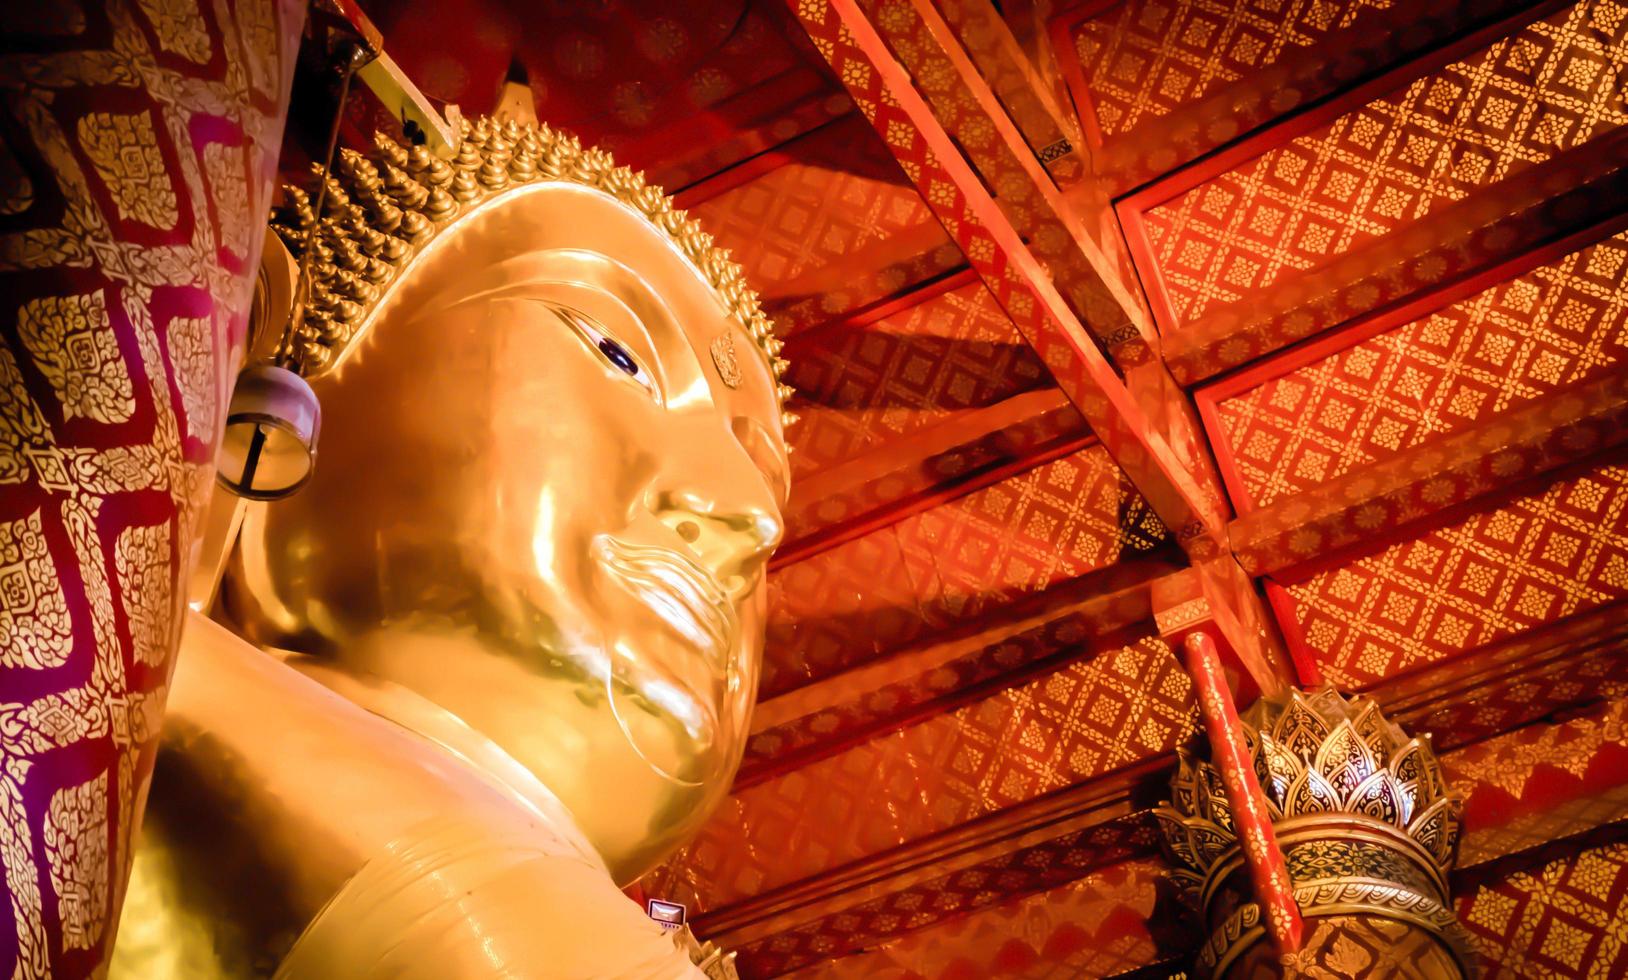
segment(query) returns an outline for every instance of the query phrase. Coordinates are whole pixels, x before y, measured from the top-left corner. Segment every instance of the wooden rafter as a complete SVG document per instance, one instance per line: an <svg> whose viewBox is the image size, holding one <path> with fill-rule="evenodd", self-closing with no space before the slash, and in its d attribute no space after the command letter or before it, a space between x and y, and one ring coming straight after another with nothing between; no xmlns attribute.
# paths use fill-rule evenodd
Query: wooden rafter
<svg viewBox="0 0 1628 980"><path fill-rule="evenodd" d="M1628 440L1628 374L1613 373L1553 393L1474 426L1421 444L1390 458L1245 514L1232 525L1232 544L1243 567L1256 576L1269 574L1355 546L1371 548L1398 538L1396 532L1521 481L1588 458Z"/></svg>
<svg viewBox="0 0 1628 980"><path fill-rule="evenodd" d="M1267 625L1270 620L1247 578L1235 573L1222 529L1227 507L1179 390L1170 378L1147 345L1152 338L1137 297L1126 284L1130 273L1118 274L1050 180L942 19L923 0L892 0L888 19L907 32L919 67L935 80L921 88L939 92L938 109L919 93L916 81L856 0L793 0L791 8L815 45L991 293L1126 474L1194 560L1213 602L1226 608L1217 617L1225 647L1240 660L1262 690L1276 689L1287 672ZM1073 289L1096 314L1082 318L1057 286ZM1136 365L1122 378L1102 348L1119 351L1123 363ZM953 119L963 135L958 145L939 113ZM1045 262L1030 243L1050 243Z"/></svg>

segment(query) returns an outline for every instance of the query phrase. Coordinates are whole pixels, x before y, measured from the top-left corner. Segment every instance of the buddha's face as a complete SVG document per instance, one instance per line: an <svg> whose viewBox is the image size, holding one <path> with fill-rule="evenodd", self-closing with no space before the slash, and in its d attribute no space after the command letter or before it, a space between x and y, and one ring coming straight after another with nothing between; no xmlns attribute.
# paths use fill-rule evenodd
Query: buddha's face
<svg viewBox="0 0 1628 980"><path fill-rule="evenodd" d="M545 185L525 201L470 219L474 227L435 243L352 352L314 384L324 409L317 471L302 492L247 518L238 557L226 584L227 606L253 640L322 655L350 671L403 685L451 712L512 755L563 801L620 881L633 879L689 834L726 790L743 748L763 637L765 564L780 535L786 464L772 376L753 343L661 235L601 194L565 185Z"/></svg>

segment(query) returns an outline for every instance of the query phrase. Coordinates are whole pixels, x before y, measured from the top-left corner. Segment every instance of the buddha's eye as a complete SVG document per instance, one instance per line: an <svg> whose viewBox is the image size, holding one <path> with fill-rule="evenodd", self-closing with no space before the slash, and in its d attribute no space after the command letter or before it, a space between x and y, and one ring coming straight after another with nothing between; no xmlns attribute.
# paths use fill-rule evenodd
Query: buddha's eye
<svg viewBox="0 0 1628 980"><path fill-rule="evenodd" d="M628 351L615 341L605 337L598 342L598 348L611 363L630 376L637 377L641 369Z"/></svg>
<svg viewBox="0 0 1628 980"><path fill-rule="evenodd" d="M643 387L654 397L659 398L659 392L653 377L635 354L619 341L608 335L603 327L594 319L580 312L564 308L556 308L556 312L585 338L592 347L615 369Z"/></svg>

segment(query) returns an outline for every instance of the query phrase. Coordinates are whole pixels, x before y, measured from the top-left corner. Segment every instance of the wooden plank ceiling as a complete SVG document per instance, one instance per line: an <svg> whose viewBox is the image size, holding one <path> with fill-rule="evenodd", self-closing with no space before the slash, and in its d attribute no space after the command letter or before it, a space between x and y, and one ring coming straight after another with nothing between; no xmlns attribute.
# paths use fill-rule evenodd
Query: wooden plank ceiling
<svg viewBox="0 0 1628 980"><path fill-rule="evenodd" d="M367 5L395 57L433 98L488 111L512 59L526 66L541 116L649 171L735 253L786 339L797 396L791 532L771 571L769 642L753 737L733 795L700 837L641 887L690 907L698 933L740 951L745 975L821 977L1166 976L1197 939L1162 876L1149 810L1196 725L1188 678L1152 623L1152 589L1191 566L1200 572L1244 694L1286 682L1372 692L1406 725L1433 734L1468 808L1457 886L1459 910L1492 970L1627 973L1628 815L1628 458L1624 454L1628 336L1628 9L1612 1L1016 0L761 0L546 2L383 0Z"/></svg>

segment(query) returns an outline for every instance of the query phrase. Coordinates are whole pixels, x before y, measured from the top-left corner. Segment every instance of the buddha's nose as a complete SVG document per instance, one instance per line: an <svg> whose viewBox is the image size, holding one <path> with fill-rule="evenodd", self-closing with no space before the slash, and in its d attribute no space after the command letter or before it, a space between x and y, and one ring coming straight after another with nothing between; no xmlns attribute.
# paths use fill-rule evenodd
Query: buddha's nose
<svg viewBox="0 0 1628 980"><path fill-rule="evenodd" d="M783 537L783 525L776 500L766 478L729 436L721 451L699 451L692 445L673 455L689 457L666 468L660 485L652 488L651 511L679 537L729 592L749 585Z"/></svg>

